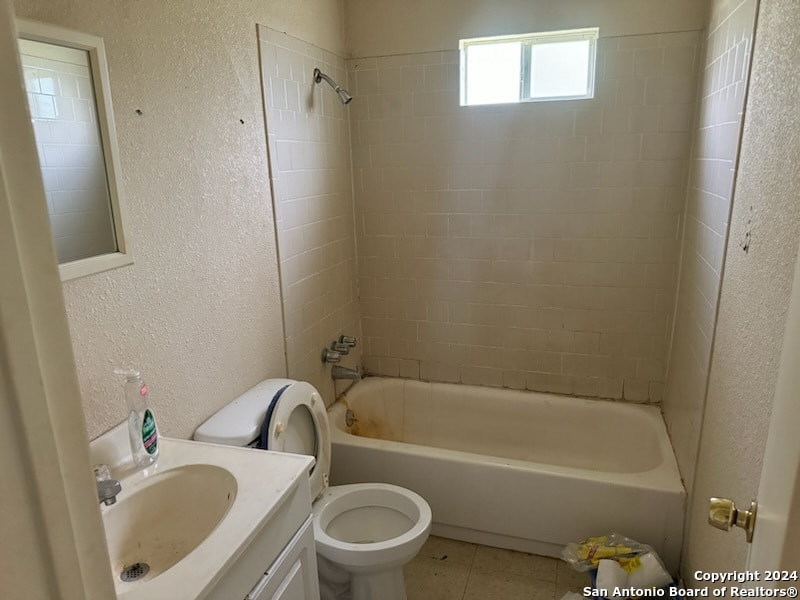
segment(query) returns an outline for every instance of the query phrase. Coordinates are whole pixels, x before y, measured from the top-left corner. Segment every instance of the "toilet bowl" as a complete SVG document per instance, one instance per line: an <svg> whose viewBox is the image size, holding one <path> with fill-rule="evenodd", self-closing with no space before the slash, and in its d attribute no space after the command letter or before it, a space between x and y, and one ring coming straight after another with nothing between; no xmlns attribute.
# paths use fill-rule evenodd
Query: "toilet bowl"
<svg viewBox="0 0 800 600"><path fill-rule="evenodd" d="M242 446L257 444L259 448L312 455L317 459L310 475L314 535L319 564L320 588L323 598L363 600L406 600L402 567L415 556L429 535L432 517L430 507L422 497L410 490L389 484L374 483L327 486L331 455L329 423L324 403L316 389L308 383L284 379L273 379L262 382L239 397L210 418L195 431L194 438L200 441Z"/></svg>
<svg viewBox="0 0 800 600"><path fill-rule="evenodd" d="M350 574L350 592L353 599L379 598L389 600L402 600L406 598L402 567L416 555L429 535L431 524L431 513L429 505L421 496L404 488L388 484L369 483L334 486L325 491L313 506L313 522L317 553Z"/></svg>

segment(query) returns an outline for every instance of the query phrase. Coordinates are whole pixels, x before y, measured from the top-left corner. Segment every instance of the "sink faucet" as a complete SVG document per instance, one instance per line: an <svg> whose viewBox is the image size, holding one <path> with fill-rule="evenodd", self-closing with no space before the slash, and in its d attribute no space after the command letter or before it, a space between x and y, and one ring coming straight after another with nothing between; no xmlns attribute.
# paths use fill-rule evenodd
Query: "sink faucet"
<svg viewBox="0 0 800 600"><path fill-rule="evenodd" d="M335 364L332 368L331 375L333 380L349 380L358 381L362 378L358 370L359 369L352 369L336 365Z"/></svg>
<svg viewBox="0 0 800 600"><path fill-rule="evenodd" d="M97 493L99 502L109 506L117 502L117 496L121 491L122 487L119 481L111 478L109 466L103 464L94 465L93 469L95 474Z"/></svg>

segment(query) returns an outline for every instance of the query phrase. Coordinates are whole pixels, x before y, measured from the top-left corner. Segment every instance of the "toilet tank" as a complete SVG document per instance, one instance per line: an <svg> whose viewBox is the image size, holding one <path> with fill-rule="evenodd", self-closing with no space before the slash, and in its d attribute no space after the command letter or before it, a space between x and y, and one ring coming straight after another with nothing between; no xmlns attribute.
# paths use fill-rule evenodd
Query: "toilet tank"
<svg viewBox="0 0 800 600"><path fill-rule="evenodd" d="M267 379L248 390L236 398L213 415L196 429L193 436L193 440L234 446L246 446L258 439L267 410L276 394L286 386L296 382L290 379Z"/></svg>

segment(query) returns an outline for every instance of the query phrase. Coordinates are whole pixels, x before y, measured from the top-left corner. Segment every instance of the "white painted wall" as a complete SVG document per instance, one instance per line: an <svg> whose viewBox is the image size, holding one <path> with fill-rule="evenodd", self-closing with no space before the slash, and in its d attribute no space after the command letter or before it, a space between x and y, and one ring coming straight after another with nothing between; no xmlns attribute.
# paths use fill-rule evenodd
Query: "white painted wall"
<svg viewBox="0 0 800 600"><path fill-rule="evenodd" d="M780 356L786 316L800 234L800 213L796 207L800 188L800 114L797 101L798 77L796 66L800 60L800 14L793 0L765 0L760 3L750 87L720 303L716 336L710 369L709 386L695 480L694 496L691 503L689 535L683 558L683 573L689 585L699 585L690 576L698 568L709 572L744 570L748 548L741 531L723 532L705 525L709 496L726 496L746 506L757 494ZM740 247L750 232L748 253Z"/></svg>
<svg viewBox="0 0 800 600"><path fill-rule="evenodd" d="M163 434L188 438L196 426L234 396L268 376L284 376L285 365L276 251L270 194L256 32L257 23L268 24L340 55L344 52L342 4L337 0L307 3L242 0L221 4L207 0L189 3L158 2L113 3L97 0L66 2L16 0L17 16L48 22L105 38L125 189L129 207L134 265L63 284L89 434L92 438L122 420L125 414L122 386L111 371L117 365L134 365L145 373Z"/></svg>
<svg viewBox="0 0 800 600"><path fill-rule="evenodd" d="M410 0L402 2L394 0L346 0L345 5L345 27L347 34L347 57L377 56L456 49L460 38L590 27L599 27L601 37L608 37L705 29L708 4L705 0L506 0L500 2L489 0Z"/></svg>

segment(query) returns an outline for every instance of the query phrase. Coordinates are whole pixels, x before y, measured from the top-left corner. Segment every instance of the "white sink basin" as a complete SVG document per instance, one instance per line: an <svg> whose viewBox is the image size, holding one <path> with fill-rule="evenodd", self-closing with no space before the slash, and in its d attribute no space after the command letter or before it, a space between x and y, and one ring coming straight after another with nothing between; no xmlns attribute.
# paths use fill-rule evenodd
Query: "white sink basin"
<svg viewBox="0 0 800 600"><path fill-rule="evenodd" d="M214 465L195 464L174 468L146 479L129 494L121 493L119 501L102 512L113 573L124 589L123 577L129 580L144 581L154 578L174 565L198 546L214 530L230 509L236 496L237 485L234 476L226 469Z"/></svg>
<svg viewBox="0 0 800 600"><path fill-rule="evenodd" d="M304 479L313 463L310 457L163 438L159 438L160 456L156 465L143 469L136 468L131 461L126 422L90 443L92 463L105 463L111 467L111 476L120 481L122 488L114 505L100 506L110 557L110 568L119 600L185 600L206 599L222 578L235 566L256 537ZM123 571L134 580L125 582L121 577Z"/></svg>

